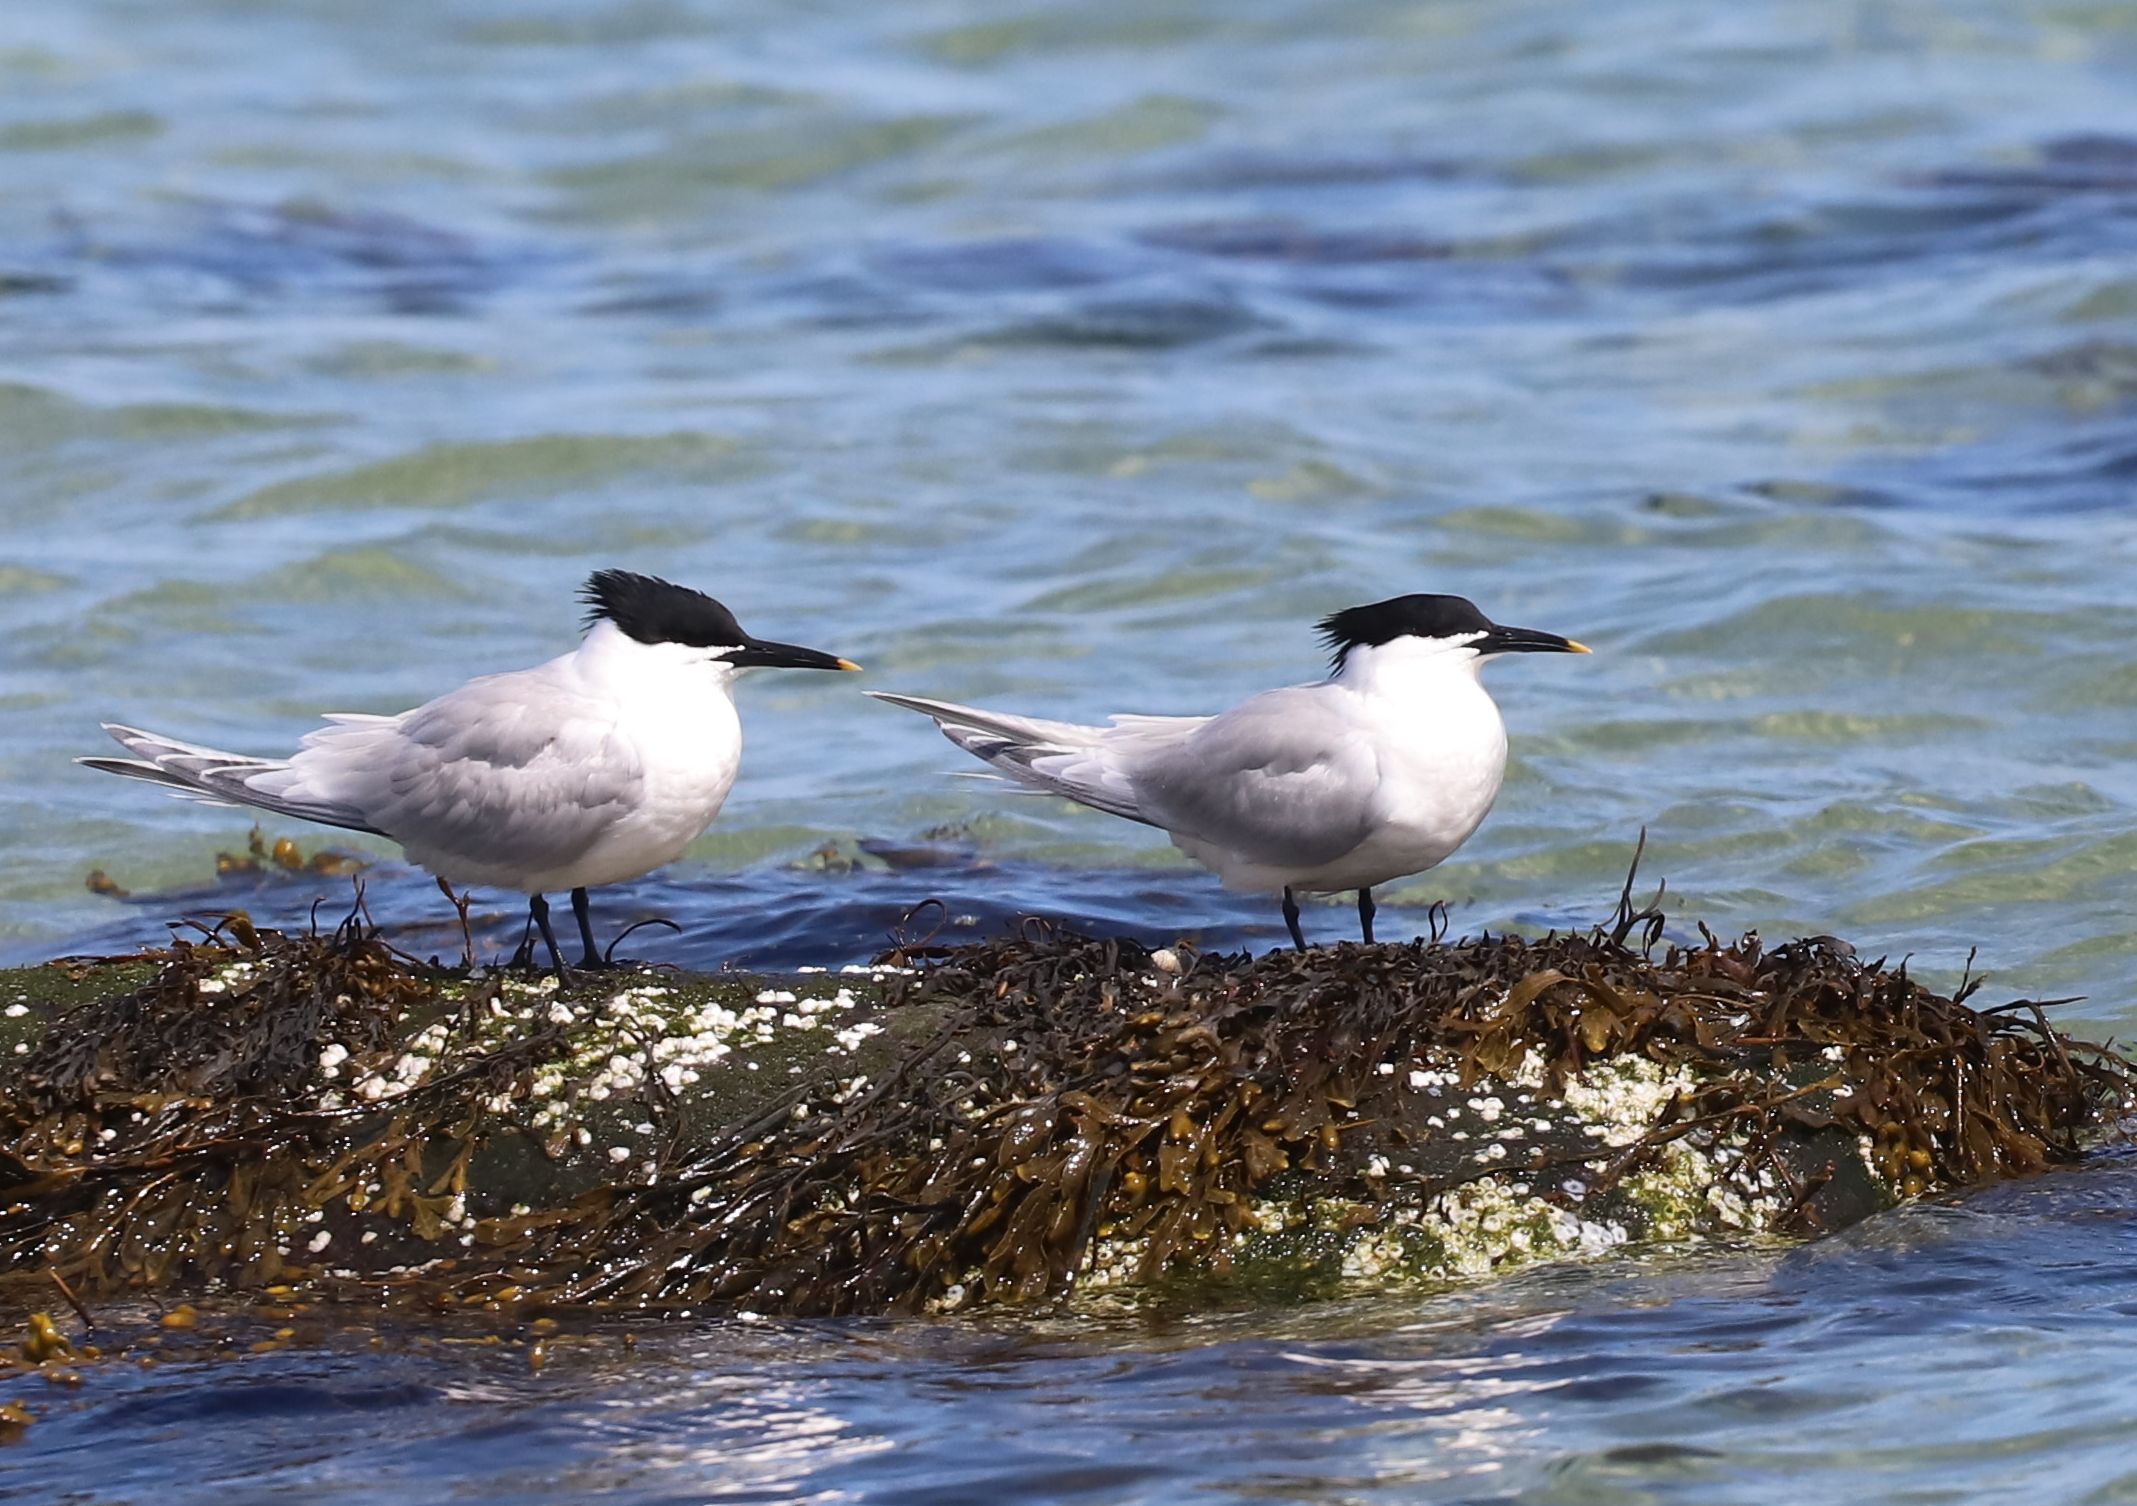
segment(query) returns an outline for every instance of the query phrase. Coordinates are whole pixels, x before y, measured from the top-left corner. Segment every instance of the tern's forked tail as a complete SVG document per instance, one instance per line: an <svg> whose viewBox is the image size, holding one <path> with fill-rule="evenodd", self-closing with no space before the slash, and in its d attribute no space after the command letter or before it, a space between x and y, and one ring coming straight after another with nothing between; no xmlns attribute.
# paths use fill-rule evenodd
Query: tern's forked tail
<svg viewBox="0 0 2137 1506"><path fill-rule="evenodd" d="M949 740L1022 784L1128 819L1156 825L1137 802L1132 782L1109 746L1119 729L1021 717L924 698L870 690L869 696L931 717Z"/></svg>
<svg viewBox="0 0 2137 1506"><path fill-rule="evenodd" d="M84 757L75 761L86 767L155 784L181 797L206 803L248 806L307 821L381 835L360 813L343 804L309 797L289 779L290 761L236 754L189 743L119 724L103 724L103 729L136 758ZM252 780L261 776L281 776L282 789L253 787Z"/></svg>

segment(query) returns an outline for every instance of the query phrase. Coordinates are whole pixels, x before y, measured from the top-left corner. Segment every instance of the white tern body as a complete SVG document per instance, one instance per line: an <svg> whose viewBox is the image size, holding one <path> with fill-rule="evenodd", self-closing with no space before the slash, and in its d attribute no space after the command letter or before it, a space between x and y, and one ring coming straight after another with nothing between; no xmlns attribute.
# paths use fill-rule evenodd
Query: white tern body
<svg viewBox="0 0 2137 1506"><path fill-rule="evenodd" d="M105 726L144 766L113 769L210 803L247 805L301 819L385 836L401 844L412 862L454 885L496 887L527 894L603 886L636 877L675 860L715 819L740 769L741 731L731 692L735 671L679 644L638 644L610 623L600 621L577 649L535 667L484 676L399 715L333 714L286 759L257 758L205 748L124 726Z"/></svg>
<svg viewBox="0 0 2137 1506"><path fill-rule="evenodd" d="M593 613L579 647L533 668L483 676L400 715L333 714L286 759L228 753L114 723L104 728L135 757L79 760L94 768L159 784L187 798L237 805L391 838L418 865L451 885L495 887L524 893L555 954L542 894L571 889L591 961L584 890L634 878L674 861L714 821L737 778L743 738L733 699L734 680L751 664L851 669L827 654L751 639L712 598L648 577L604 570L586 588Z"/></svg>
<svg viewBox="0 0 2137 1506"><path fill-rule="evenodd" d="M1477 830L1500 792L1507 753L1506 728L1478 673L1489 657L1518 649L1587 652L1569 639L1486 624L1427 635L1405 629L1376 642L1345 640L1342 613L1323 625L1340 654L1336 671L1326 680L1263 692L1219 715L1204 717L1114 716L1102 727L1018 717L914 696L869 693L931 717L950 740L1022 784L1165 830L1177 848L1215 872L1228 887L1257 892L1358 890L1370 940L1371 887L1438 866ZM1400 602L1450 602L1458 598L1402 598Z"/></svg>

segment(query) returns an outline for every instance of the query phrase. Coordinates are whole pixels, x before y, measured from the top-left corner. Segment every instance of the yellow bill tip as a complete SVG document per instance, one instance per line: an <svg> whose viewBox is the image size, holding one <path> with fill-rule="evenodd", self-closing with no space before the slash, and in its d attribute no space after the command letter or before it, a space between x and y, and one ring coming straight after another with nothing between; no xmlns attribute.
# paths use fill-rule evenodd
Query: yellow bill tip
<svg viewBox="0 0 2137 1506"><path fill-rule="evenodd" d="M839 658L835 660L837 669L849 672L860 672L863 666L844 658Z"/></svg>
<svg viewBox="0 0 2137 1506"><path fill-rule="evenodd" d="M1567 651L1578 654L1592 654L1593 650L1579 641L1567 639Z"/></svg>

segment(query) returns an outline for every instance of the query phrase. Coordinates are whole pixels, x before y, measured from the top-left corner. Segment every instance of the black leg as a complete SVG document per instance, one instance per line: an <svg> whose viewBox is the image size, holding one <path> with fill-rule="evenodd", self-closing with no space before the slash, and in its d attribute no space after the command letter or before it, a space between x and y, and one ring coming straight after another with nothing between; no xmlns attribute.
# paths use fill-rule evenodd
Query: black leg
<svg viewBox="0 0 2137 1506"><path fill-rule="evenodd" d="M1377 908L1372 898L1369 887L1361 887L1358 891L1358 910L1361 924L1363 941L1369 945L1374 943L1373 923Z"/></svg>
<svg viewBox="0 0 2137 1506"><path fill-rule="evenodd" d="M571 890L571 902L574 915L577 922L584 951L581 967L588 969L600 968L604 961L595 940L590 921L590 905L588 891L584 886Z"/></svg>
<svg viewBox="0 0 2137 1506"><path fill-rule="evenodd" d="M550 923L548 906L544 896L538 893L529 896L530 914L548 950L553 967L561 978L567 971L559 946Z"/></svg>
<svg viewBox="0 0 2137 1506"><path fill-rule="evenodd" d="M533 965L533 949L534 933L533 914L531 906L523 928L522 938L507 966L517 970L531 969Z"/></svg>
<svg viewBox="0 0 2137 1506"><path fill-rule="evenodd" d="M1286 886L1283 892L1282 912L1294 944L1298 950L1305 951L1306 945L1300 925L1300 913L1291 888Z"/></svg>

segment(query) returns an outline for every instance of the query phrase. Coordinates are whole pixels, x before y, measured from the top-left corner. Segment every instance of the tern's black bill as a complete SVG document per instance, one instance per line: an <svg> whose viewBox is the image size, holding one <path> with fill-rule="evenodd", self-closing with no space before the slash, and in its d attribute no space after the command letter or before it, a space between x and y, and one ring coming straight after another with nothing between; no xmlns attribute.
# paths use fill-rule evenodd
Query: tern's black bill
<svg viewBox="0 0 2137 1506"><path fill-rule="evenodd" d="M1478 652L1485 654L1516 652L1553 652L1586 654L1592 651L1577 641L1543 631L1493 625L1474 646Z"/></svg>
<svg viewBox="0 0 2137 1506"><path fill-rule="evenodd" d="M861 667L846 659L805 647L752 639L745 646L726 655L726 661L738 667L764 667L856 671Z"/></svg>

